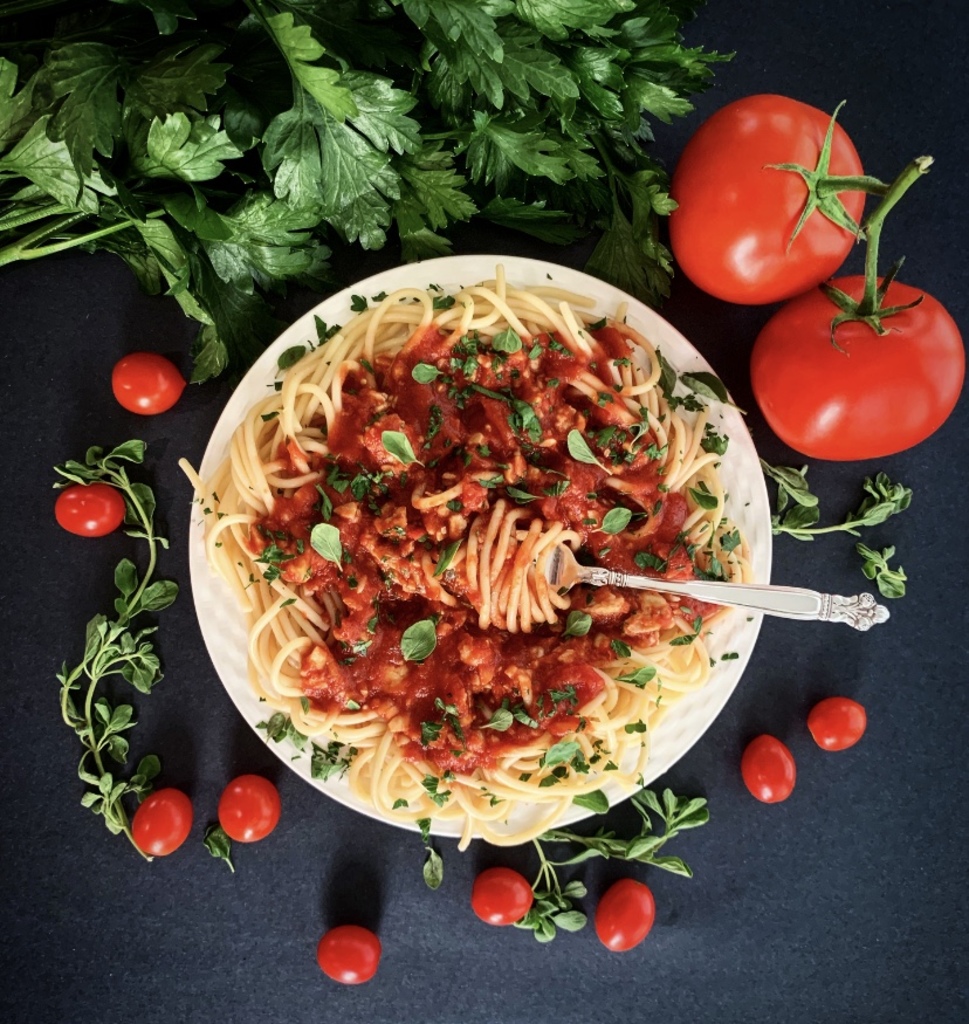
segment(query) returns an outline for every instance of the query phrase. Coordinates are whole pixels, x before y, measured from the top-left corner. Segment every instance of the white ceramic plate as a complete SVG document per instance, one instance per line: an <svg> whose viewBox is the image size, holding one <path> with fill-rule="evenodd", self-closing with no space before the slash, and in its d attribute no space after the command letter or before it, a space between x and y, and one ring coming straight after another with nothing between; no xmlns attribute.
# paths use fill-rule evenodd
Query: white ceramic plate
<svg viewBox="0 0 969 1024"><path fill-rule="evenodd" d="M612 313L621 302L628 303L628 323L651 340L679 372L712 369L684 337L653 310L602 281L572 269L545 262L515 257L472 255L437 259L400 267L373 276L321 302L284 331L252 367L230 399L211 436L200 469L203 480L211 477L228 453L231 436L250 406L265 396L267 387L277 378L277 357L287 348L316 338L315 315L328 324L344 323L353 315L350 306L352 294L369 296L407 286L424 288L433 283L448 292L494 277L496 264L504 265L507 279L517 286L553 283L596 299L599 311ZM736 651L738 658L715 665L708 685L675 704L651 737L651 757L644 777L647 784L669 769L697 742L718 714L737 685L753 651L763 616L735 613L716 626L707 643L713 657ZM243 616L226 584L209 570L204 553L203 524L197 514L192 517L189 556L195 606L205 643L220 679L243 717L253 728L267 717L267 708L252 694L247 677L247 640ZM765 484L753 443L740 414L731 407L713 405L711 420L731 440L720 471L729 496L727 511L749 540L755 582L769 582L771 559L770 512ZM268 744L282 762L322 792L359 812L384 820L371 806L355 797L344 780L319 781L311 778L309 755L294 759L294 748L285 741ZM459 836L458 822L436 822L432 831L439 836ZM561 826L589 816L590 812L574 806L558 821ZM626 795L617 785L603 786L612 804ZM527 809L520 820L526 824Z"/></svg>

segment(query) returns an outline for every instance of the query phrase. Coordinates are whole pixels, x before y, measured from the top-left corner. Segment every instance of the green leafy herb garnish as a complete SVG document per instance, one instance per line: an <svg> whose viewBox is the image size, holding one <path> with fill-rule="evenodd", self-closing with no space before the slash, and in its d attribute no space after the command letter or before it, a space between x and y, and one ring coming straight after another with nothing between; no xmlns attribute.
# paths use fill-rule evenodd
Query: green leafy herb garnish
<svg viewBox="0 0 969 1024"><path fill-rule="evenodd" d="M662 855L658 851L671 839L683 831L701 826L710 819L705 799L677 797L668 789L663 792L661 801L651 790L643 789L632 797L630 802L640 816L640 830L628 839L617 838L615 832L601 827L592 836L584 836L567 829L551 830L533 841L540 863L539 872L533 884L534 905L515 927L531 930L538 941L547 942L555 938L558 930L579 931L588 922L585 913L575 908L574 901L585 896L588 891L581 880L573 880L562 886L556 868L575 865L595 857L643 863L687 877L692 877L692 871L679 857ZM609 808L601 792L574 798L574 803L602 813ZM558 861L548 858L543 844L559 844L578 847L578 852ZM654 835L650 813L657 814L665 826L662 834Z"/></svg>
<svg viewBox="0 0 969 1024"><path fill-rule="evenodd" d="M900 598L905 596L907 577L901 565L892 570L887 561L895 555L895 546L889 546L879 551L874 550L859 541L856 545L856 550L863 558L862 571L866 578L875 581L880 593L887 598Z"/></svg>
<svg viewBox="0 0 969 1024"><path fill-rule="evenodd" d="M411 372L412 378L417 382L426 384L435 381L440 375L440 371L432 365L427 363L418 363L413 368Z"/></svg>
<svg viewBox="0 0 969 1024"><path fill-rule="evenodd" d="M236 872L231 857L231 851L232 845L231 840L220 825L214 824L208 827L205 833L203 841L205 847L214 858L224 860L231 872Z"/></svg>
<svg viewBox="0 0 969 1024"><path fill-rule="evenodd" d="M414 623L403 632L401 639L401 650L405 661L423 662L434 650L437 642L435 621L429 617Z"/></svg>
<svg viewBox="0 0 969 1024"><path fill-rule="evenodd" d="M616 507L609 510L606 514L600 528L601 532L611 534L615 534L619 533L627 527L632 517L632 512L628 509L621 507Z"/></svg>
<svg viewBox="0 0 969 1024"><path fill-rule="evenodd" d="M718 54L683 44L680 27L693 10L665 0L648 9L624 0L474 4L467 0L414 0L371 4L250 1L195 5L176 0L100 5L96 16L72 19L69 33L34 32L29 18L11 22L0 64L0 169L5 198L0 201L0 266L76 249L110 251L125 260L147 292L169 294L198 325L193 380L246 367L279 330L272 309L289 284L327 287L333 240L370 251L399 240L404 261L448 254L450 226L477 217L561 246L602 230L586 268L629 293L653 302L668 292L672 258L659 239L658 221L672 210L665 171L650 149L655 124L691 111L690 95L708 86ZM449 309L455 298L438 294L433 308ZM367 309L367 297L353 295L352 311Z"/></svg>
<svg viewBox="0 0 969 1024"><path fill-rule="evenodd" d="M417 461L411 444L406 435L398 431L384 430L381 435L382 444L385 450L405 465L409 465Z"/></svg>
<svg viewBox="0 0 969 1024"><path fill-rule="evenodd" d="M575 460L585 464L596 465L601 469L606 470L593 453L586 440L578 429L571 429L567 436L567 447L570 454Z"/></svg>
<svg viewBox="0 0 969 1024"><path fill-rule="evenodd" d="M448 568L454 556L460 547L461 541L460 539L453 542L445 547L436 565L433 575L435 577L441 576Z"/></svg>
<svg viewBox="0 0 969 1024"><path fill-rule="evenodd" d="M863 486L865 495L857 509L847 515L843 522L822 527L816 525L820 518L817 496L810 492L807 481L807 465L798 470L788 467L774 467L761 460L761 464L766 475L778 484L776 512L772 517L772 531L775 535L785 533L799 540L812 541L815 536L836 532L845 532L857 538L859 528L878 525L909 507L912 499L912 490L899 483L893 483L885 473L878 473L874 478L866 477ZM795 506L787 508L792 500Z"/></svg>
<svg viewBox="0 0 969 1024"><path fill-rule="evenodd" d="M103 818L112 834L123 833L147 860L151 859L136 846L122 798L129 795L141 800L151 792L153 779L160 773L160 762L156 755L145 755L127 780L119 778L107 765L107 759L124 766L129 760L129 740L124 734L136 725L133 705L122 703L114 705L105 697L96 697L98 685L111 676L119 676L141 693L148 694L162 678L159 659L147 637L155 631L153 627L131 630L137 615L166 609L178 595L177 583L165 580L150 582L156 567L159 547L167 548L169 542L154 530L155 496L148 485L130 480L124 463L142 464L146 445L134 439L107 451L99 447L88 448L83 463L72 460L53 468L63 479L54 488L78 484L104 483L117 489L124 498L126 534L148 542L148 565L140 577L134 562L124 557L115 569L114 579L119 595L114 602L114 619L99 613L87 623L83 658L73 669L64 662L57 678L61 685L60 702L63 721L77 734L83 749L77 773L86 787L81 804Z"/></svg>
<svg viewBox="0 0 969 1024"><path fill-rule="evenodd" d="M310 539L311 547L322 557L341 566L343 559L343 549L338 528L328 523L319 523L312 528Z"/></svg>
<svg viewBox="0 0 969 1024"><path fill-rule="evenodd" d="M571 611L567 617L565 629L562 635L564 639L571 636L579 637L584 636L589 632L592 622L591 616L587 613L579 611Z"/></svg>

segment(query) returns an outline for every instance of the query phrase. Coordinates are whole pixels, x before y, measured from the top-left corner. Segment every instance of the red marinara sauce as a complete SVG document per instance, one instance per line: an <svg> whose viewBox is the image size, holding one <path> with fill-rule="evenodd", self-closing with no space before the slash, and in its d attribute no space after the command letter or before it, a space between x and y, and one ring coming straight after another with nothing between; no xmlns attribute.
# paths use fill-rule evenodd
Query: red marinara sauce
<svg viewBox="0 0 969 1024"><path fill-rule="evenodd" d="M605 588L575 588L572 608L592 616L588 635L563 638L563 625L535 627L528 635L480 629L466 580L446 569L439 580L459 600L456 608L435 599L421 563L428 553L435 564L446 550L466 535L471 519L501 498L579 533L586 559L613 569L681 578L694 576L692 554L680 536L688 509L682 494L666 492L660 472L662 453L645 423L628 424L614 387L589 396L567 385L588 373L607 379L609 361L622 365L631 358L630 344L617 325L591 331L597 343L591 358L571 352L554 334L525 338L517 352L497 351L483 337L446 334L433 325L415 334L397 355L349 372L342 386L342 407L327 435L329 454L303 453L290 441L277 453L294 477L315 470L321 479L276 500L274 510L254 528L249 541L270 579L278 575L308 592L337 591L346 610L325 647L315 646L302 660L302 683L307 697L319 709L368 708L390 723L406 756L434 763L440 770L467 773L535 740L536 730L557 737L585 728L581 709L603 689L603 677L594 666L614 659L623 646L646 647L673 625L674 608L663 598ZM407 627L430 617L435 620L436 648L423 662L405 660L400 641ZM325 521L338 528L344 557L339 565L317 553L309 543L313 527ZM580 431L601 466L578 462L569 454L566 439L571 430ZM635 517L621 534L601 530L606 513L625 502ZM404 435L417 459L406 465L384 448L385 431ZM445 506L419 510L411 503L414 494L432 494L457 487L457 496ZM505 730L485 727L500 707L513 715ZM621 477L633 494L621 494L604 484L608 476ZM691 622L706 609L691 604L680 609Z"/></svg>

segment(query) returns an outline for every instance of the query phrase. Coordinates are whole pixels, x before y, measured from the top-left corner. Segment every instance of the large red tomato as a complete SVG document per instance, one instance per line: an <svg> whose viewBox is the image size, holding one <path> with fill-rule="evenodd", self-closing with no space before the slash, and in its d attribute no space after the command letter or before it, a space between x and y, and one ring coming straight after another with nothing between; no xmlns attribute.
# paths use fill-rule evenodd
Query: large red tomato
<svg viewBox="0 0 969 1024"><path fill-rule="evenodd" d="M801 102L777 95L756 95L730 103L707 120L686 146L671 181L671 196L679 204L669 217L672 248L680 268L698 287L712 295L734 303L763 304L790 298L827 279L839 269L854 244L854 235L816 210L810 214L793 243L791 239L809 195L805 181L798 173L770 168L771 164L794 163L811 170L816 169L831 115ZM847 133L837 124L834 130L828 174L833 175L862 175L862 164ZM839 193L845 209L857 224L866 198L862 192Z"/></svg>
<svg viewBox="0 0 969 1024"><path fill-rule="evenodd" d="M758 403L771 428L789 446L810 457L833 460L862 460L899 452L922 441L942 425L957 402L966 372L962 337L953 319L938 301L926 294L920 304L883 320L888 333L880 336L863 322L845 322L835 332L836 347L831 341L831 321L840 311L819 288L788 302L768 321L755 342L751 364L752 387ZM910 303L924 293L910 286L893 281L882 304L887 307ZM864 278L854 276L834 280L831 284L856 300L863 294Z"/></svg>

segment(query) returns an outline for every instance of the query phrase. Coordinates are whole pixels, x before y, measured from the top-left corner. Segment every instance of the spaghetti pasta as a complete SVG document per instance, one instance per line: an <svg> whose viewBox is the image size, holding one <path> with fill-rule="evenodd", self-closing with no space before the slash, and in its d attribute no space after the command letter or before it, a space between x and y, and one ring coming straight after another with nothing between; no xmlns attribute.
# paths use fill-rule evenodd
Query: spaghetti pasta
<svg viewBox="0 0 969 1024"><path fill-rule="evenodd" d="M233 588L248 620L250 681L259 698L290 716L294 730L322 741L317 754L346 769L351 788L385 817L406 822L429 818L460 821L463 846L475 835L496 843L520 842L548 828L577 796L598 790L608 778L632 789L647 762L649 733L676 698L705 685L711 667L703 638L721 609L654 593L579 587L564 595L549 587L542 568L556 546L566 544L582 558L615 569L680 578L748 579L748 546L728 518L717 466L724 447L699 400L673 396L664 360L647 339L625 324L622 309L603 317L589 300L550 285L517 289L497 268L496 278L454 293L408 288L383 296L291 366L239 424L222 467L204 482L186 465L207 514L205 543L208 562ZM515 822L523 803L532 809L527 832Z"/></svg>

